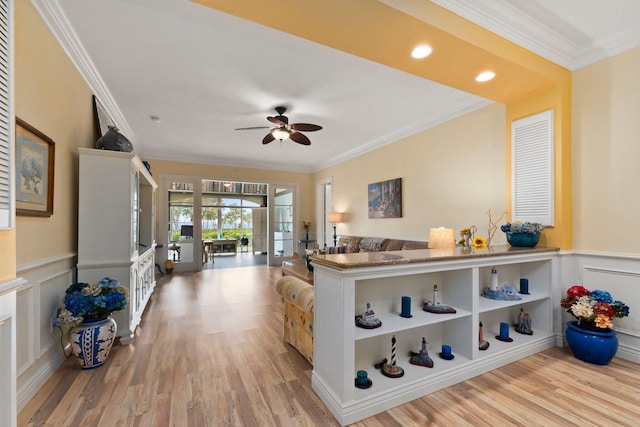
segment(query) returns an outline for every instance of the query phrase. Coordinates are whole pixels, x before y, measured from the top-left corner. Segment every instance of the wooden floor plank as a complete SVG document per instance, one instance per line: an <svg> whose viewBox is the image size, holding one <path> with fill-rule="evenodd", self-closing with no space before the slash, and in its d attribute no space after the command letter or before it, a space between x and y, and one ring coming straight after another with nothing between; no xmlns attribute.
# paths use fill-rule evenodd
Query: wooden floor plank
<svg viewBox="0 0 640 427"><path fill-rule="evenodd" d="M132 343L127 346L116 343L106 365L85 372L70 357L25 406L18 416L18 426L138 426L142 427L331 426L339 425L311 388L312 366L293 348L281 340L283 303L273 288L281 270L275 267L216 268L210 270L161 277ZM610 425L635 426L640 418L640 365L616 358L607 366L591 365L575 359L567 349L554 348L355 423L358 427L419 426L597 426Z"/></svg>

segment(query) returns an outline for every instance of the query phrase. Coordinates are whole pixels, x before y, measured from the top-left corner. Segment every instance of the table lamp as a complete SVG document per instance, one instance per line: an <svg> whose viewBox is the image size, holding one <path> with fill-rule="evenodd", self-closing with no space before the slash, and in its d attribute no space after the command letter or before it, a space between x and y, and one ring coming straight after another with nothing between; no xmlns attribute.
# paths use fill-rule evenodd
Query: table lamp
<svg viewBox="0 0 640 427"><path fill-rule="evenodd" d="M432 249L445 248L455 248L455 239L453 229L447 229L443 227L437 228L431 228L429 237L428 248Z"/></svg>
<svg viewBox="0 0 640 427"><path fill-rule="evenodd" d="M332 212L328 214L328 222L332 223L334 232L333 236L334 242L334 248L337 244L337 238L336 227L337 223L341 223L344 222L345 217L344 213L336 212Z"/></svg>

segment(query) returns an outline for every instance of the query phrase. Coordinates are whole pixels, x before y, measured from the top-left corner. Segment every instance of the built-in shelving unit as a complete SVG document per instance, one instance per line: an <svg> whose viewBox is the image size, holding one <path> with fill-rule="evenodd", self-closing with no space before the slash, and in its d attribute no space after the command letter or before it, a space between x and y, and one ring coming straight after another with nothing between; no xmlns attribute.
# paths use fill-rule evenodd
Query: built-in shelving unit
<svg viewBox="0 0 640 427"><path fill-rule="evenodd" d="M360 254L325 255L314 257L315 281L314 368L311 385L340 423L348 424L506 364L525 356L554 346L551 293L556 250L547 248L521 249L498 247L472 254L462 254L457 248L447 252L429 250L396 252L372 256ZM482 295L484 288L489 286L491 270L494 266L498 271L500 287L506 284L519 289L519 278L528 277L530 294L517 301L490 300ZM373 366L391 356L391 338L396 336L397 364L405 370L402 378L388 378ZM364 312L369 302L383 324L379 329L363 329L355 326L355 316ZM423 300L432 298L434 285L438 286L438 301L457 310L452 314L436 314L423 311ZM435 363L433 368L410 365L409 352L419 352L423 336L427 339L429 355ZM514 328L520 308L531 315L534 331L533 335L518 334ZM357 370L366 370L373 386L366 389L355 388L354 381ZM497 340L501 322L510 322L510 343ZM411 296L411 318L400 317L402 296ZM491 344L485 352L478 349L479 322L483 325L484 338ZM453 348L454 360L444 360L438 356L444 343Z"/></svg>

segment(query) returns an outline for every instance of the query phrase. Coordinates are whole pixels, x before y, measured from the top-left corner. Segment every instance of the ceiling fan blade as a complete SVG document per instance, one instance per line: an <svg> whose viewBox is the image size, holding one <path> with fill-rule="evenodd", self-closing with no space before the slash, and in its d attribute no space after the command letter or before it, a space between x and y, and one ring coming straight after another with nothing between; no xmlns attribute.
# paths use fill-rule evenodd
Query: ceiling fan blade
<svg viewBox="0 0 640 427"><path fill-rule="evenodd" d="M311 145L311 143L309 139L303 134L295 130L293 130L290 135L290 139L300 144L305 145Z"/></svg>
<svg viewBox="0 0 640 427"><path fill-rule="evenodd" d="M273 141L275 140L275 138L272 134L271 132L264 137L262 143L264 144L268 144Z"/></svg>
<svg viewBox="0 0 640 427"><path fill-rule="evenodd" d="M317 125L313 124L303 123L295 123L290 126L291 128L295 130L308 132L313 131L317 131L322 129L322 126Z"/></svg>
<svg viewBox="0 0 640 427"><path fill-rule="evenodd" d="M279 126L285 126L288 124L276 117L274 117L270 116L266 119L273 123Z"/></svg>
<svg viewBox="0 0 640 427"><path fill-rule="evenodd" d="M247 130L264 129L269 129L269 127L267 126L256 126L254 127L249 127L237 128L234 130Z"/></svg>

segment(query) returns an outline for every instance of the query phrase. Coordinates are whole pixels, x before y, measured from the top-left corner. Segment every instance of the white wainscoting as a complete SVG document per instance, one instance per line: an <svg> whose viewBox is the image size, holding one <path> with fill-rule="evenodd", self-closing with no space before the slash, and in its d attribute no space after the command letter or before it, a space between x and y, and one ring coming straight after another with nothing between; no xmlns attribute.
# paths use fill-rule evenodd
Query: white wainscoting
<svg viewBox="0 0 640 427"><path fill-rule="evenodd" d="M17 267L17 275L27 281L17 289L17 322L16 351L18 410L21 410L50 377L65 359L60 343L60 332L50 325L58 307L62 306L65 290L75 279L76 254L68 254L57 257L42 260Z"/></svg>
<svg viewBox="0 0 640 427"><path fill-rule="evenodd" d="M614 319L614 327L618 336L619 346L616 356L629 360L640 363L640 255L607 254L575 251L572 255L574 266L564 271L573 271L573 274L578 276L574 282L566 283L561 292L565 292L571 284L581 284L589 290L600 289L610 292L614 299L622 301L630 307L630 313L628 317ZM571 315L566 314L562 321L567 321L572 319ZM571 277L572 273L566 275Z"/></svg>

